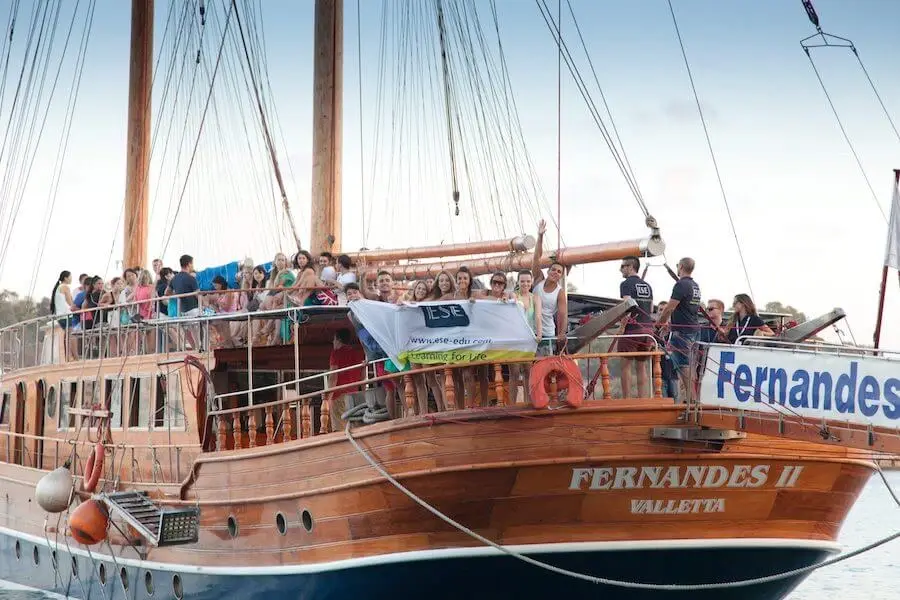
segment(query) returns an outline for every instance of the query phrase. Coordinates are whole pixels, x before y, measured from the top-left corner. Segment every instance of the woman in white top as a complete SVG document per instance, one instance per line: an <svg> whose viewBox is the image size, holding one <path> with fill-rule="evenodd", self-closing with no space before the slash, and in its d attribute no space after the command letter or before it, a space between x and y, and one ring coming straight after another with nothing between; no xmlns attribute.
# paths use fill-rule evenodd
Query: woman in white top
<svg viewBox="0 0 900 600"><path fill-rule="evenodd" d="M64 330L70 329L72 323L71 313L74 307L74 303L70 288L71 280L71 273L65 269L60 274L51 294L50 299L50 305L51 313L55 316L60 327ZM75 352L77 342L73 336L69 336L67 347L67 359L71 361L76 359Z"/></svg>

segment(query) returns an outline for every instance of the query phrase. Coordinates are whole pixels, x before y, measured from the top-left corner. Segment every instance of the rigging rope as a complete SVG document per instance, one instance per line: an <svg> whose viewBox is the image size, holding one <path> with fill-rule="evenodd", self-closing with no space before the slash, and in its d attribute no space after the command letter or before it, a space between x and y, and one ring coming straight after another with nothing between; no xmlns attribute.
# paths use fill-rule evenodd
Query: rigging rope
<svg viewBox="0 0 900 600"><path fill-rule="evenodd" d="M888 218L880 202L869 177L864 168L860 157L847 131L817 67L812 57L811 48L846 48L852 51L880 105L896 137L900 142L900 134L856 48L854 43L849 39L827 33L822 30L818 16L810 0L801 0L810 20L816 29L816 33L801 40L800 44L806 55L834 116L843 137L848 146L873 200L886 224ZM821 37L822 43L814 44L809 41Z"/></svg>
<svg viewBox="0 0 900 600"><path fill-rule="evenodd" d="M818 563L771 575L742 580L713 583L689 584L658 584L614 579L594 576L562 568L536 559L490 540L438 510L404 486L394 477L368 452L359 443L351 433L350 423L344 429L347 439L361 457L394 487L418 505L449 525L487 546L520 561L548 571L590 583L631 589L669 591L694 591L737 588L763 584L799 576L842 562L890 542L900 537L900 531L857 549ZM893 490L888 486L893 497Z"/></svg>
<svg viewBox="0 0 900 600"><path fill-rule="evenodd" d="M269 152L272 165L281 196L283 208L290 225L298 250L302 249L300 238L295 225L278 161L275 147L271 135L264 107L260 95L259 89L249 53L245 36L236 1L232 0L231 5L234 12L247 65L253 87L253 91L257 106L267 148Z"/></svg>
<svg viewBox="0 0 900 600"><path fill-rule="evenodd" d="M749 291L751 296L755 298L749 273L740 242L716 157L713 148L707 124L693 77L692 72L671 0L667 0L675 31L686 69L702 126L720 190L727 214Z"/></svg>
<svg viewBox="0 0 900 600"><path fill-rule="evenodd" d="M452 101L451 89L452 85L447 54L446 29L444 18L443 0L436 0L437 22L440 44L440 50L442 69L449 152L452 186L452 197L456 216L460 215L459 204L460 195L458 185L455 143L455 139L452 122L452 116L455 112Z"/></svg>

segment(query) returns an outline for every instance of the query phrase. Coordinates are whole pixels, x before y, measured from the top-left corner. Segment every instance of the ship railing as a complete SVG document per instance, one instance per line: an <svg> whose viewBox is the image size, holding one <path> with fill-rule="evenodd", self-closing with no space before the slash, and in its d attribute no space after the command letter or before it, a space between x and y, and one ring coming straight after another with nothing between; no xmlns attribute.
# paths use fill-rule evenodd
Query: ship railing
<svg viewBox="0 0 900 600"><path fill-rule="evenodd" d="M252 336L251 321L284 319L302 321L302 313L311 307L288 306L287 294L283 294L284 307L250 312L244 311L171 317L155 313L159 300L180 303L187 298L201 298L217 294L243 294L248 290L207 291L154 298L115 305L75 311L64 317L44 316L34 318L0 329L0 370L5 375L17 370L43 365L66 363L71 356L80 361L97 359L104 357L146 355L208 350L217 326L222 327L227 322L238 322L244 324L248 341ZM149 303L153 308L153 318L112 325L97 319L95 327L85 329L73 324L89 313L95 317L102 311L130 311L136 314ZM315 291L300 288L269 288L269 292ZM317 310L346 310L338 306L315 306ZM60 323L61 319L67 324L64 328Z"/></svg>
<svg viewBox="0 0 900 600"><path fill-rule="evenodd" d="M294 389L294 381L216 395L215 409L208 412L205 427L211 428L217 451L260 447L324 434L343 429L337 410L347 414L338 401L343 399L347 408L365 405L373 410L383 396L392 397L384 388L393 384L399 404L387 413L397 419L419 417L462 410L486 411L527 410L531 405L510 396L510 367L522 366L525 373L521 386L528 386L528 368L541 358L475 362L419 367L415 369L369 377L359 381L328 387L327 382L331 374L363 368L365 363L301 379L306 382L316 378L322 378L322 389L301 394ZM582 370L582 386L594 381L588 401L609 401L623 397L615 372L622 358L645 358L650 367L650 402L663 399L662 361L666 353L656 348L645 352L586 352L570 356ZM226 407L223 400L281 387L281 397L271 402ZM551 406L561 402L563 391L551 383L549 393ZM434 412L422 399L423 389L435 406ZM610 341L623 336L600 336L599 341ZM422 406L429 407L423 414ZM383 412L379 420L385 420Z"/></svg>
<svg viewBox="0 0 900 600"><path fill-rule="evenodd" d="M133 484L149 483L173 484L182 482L184 474L189 472L194 460L200 453L200 444L132 444L116 443L114 439L105 442L104 476L119 479L128 476ZM84 474L84 464L96 444L86 439L67 439L16 432L0 429L3 440L0 444L0 452L6 452L2 457L7 463L45 470L54 469L70 461L70 468L75 475Z"/></svg>
<svg viewBox="0 0 900 600"><path fill-rule="evenodd" d="M877 349L871 347L823 342L793 342L770 337L756 336L745 336L738 337L736 344L743 345L775 352L788 350L798 353L827 354L841 356L865 356L900 359L900 351L888 349Z"/></svg>

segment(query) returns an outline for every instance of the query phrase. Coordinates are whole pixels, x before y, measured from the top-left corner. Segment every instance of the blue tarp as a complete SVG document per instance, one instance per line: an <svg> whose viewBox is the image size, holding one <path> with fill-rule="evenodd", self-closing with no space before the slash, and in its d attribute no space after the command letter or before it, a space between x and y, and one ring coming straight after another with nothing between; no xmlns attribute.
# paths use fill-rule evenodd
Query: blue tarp
<svg viewBox="0 0 900 600"><path fill-rule="evenodd" d="M235 261L221 266L209 267L200 271L195 274L200 290L205 291L213 291L213 286L212 281L216 276L220 275L225 278L230 289L236 289L240 286L237 277L241 268L242 262ZM267 276L270 272L273 264L271 261L260 265L265 269Z"/></svg>
<svg viewBox="0 0 900 600"><path fill-rule="evenodd" d="M196 277L200 290L207 291L213 290L213 286L212 282L215 277L220 275L224 277L228 284L228 288L236 288L237 275L240 271L241 266L241 262L235 261L222 266L211 267L196 272Z"/></svg>

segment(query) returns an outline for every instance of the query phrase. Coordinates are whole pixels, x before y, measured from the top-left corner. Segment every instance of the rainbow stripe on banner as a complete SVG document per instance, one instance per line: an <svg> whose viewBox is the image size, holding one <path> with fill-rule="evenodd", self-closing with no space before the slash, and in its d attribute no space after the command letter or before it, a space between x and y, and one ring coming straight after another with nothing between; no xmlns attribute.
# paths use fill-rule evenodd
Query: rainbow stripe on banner
<svg viewBox="0 0 900 600"><path fill-rule="evenodd" d="M521 307L518 303L488 300L410 303L397 305L367 300L357 300L348 304L353 315L396 365L402 369L411 362L422 364L454 364L481 361L497 361L533 358L536 351L537 341Z"/></svg>

